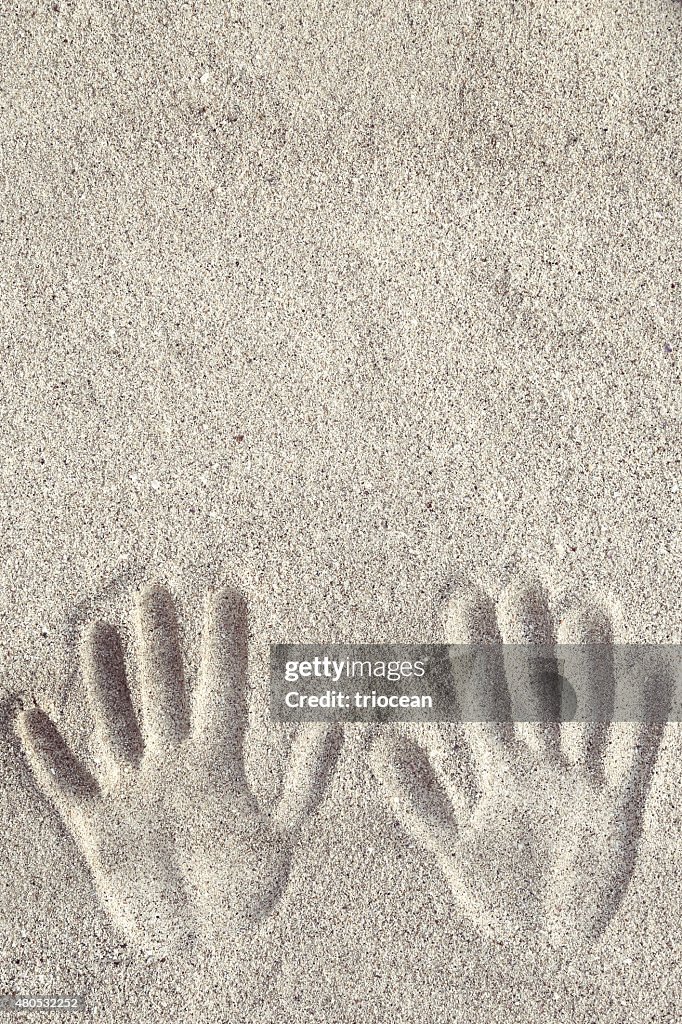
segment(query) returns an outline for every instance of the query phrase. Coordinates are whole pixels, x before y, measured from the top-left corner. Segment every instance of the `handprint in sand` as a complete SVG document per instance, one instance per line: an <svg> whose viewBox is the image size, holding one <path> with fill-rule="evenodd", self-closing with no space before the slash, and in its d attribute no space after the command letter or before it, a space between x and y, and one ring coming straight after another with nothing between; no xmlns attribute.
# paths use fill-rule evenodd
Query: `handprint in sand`
<svg viewBox="0 0 682 1024"><path fill-rule="evenodd" d="M578 705L576 720L560 723L547 714L547 699L562 700L562 693L549 696L547 663L518 656L522 645L539 645L551 651L555 636L546 597L541 587L514 586L505 593L498 610L482 592L468 592L450 604L447 616L447 643L473 645L469 668L480 676L467 693L488 693L498 702L504 687L511 707L521 702L527 722L470 721L460 726L430 727L424 745L393 733L374 742L371 753L373 770L394 812L409 835L435 859L464 913L487 935L500 939L539 931L558 946L592 941L601 934L620 904L634 869L644 809L660 742L661 726L640 721L605 723L616 686L610 618L597 609L577 608L561 622L556 639L571 653L561 668L566 687ZM641 685L643 692L652 680L627 681L630 690ZM528 712L535 701L537 722ZM601 707L601 722L594 712Z"/></svg>
<svg viewBox="0 0 682 1024"><path fill-rule="evenodd" d="M206 617L200 675L192 701L185 684L175 611L169 595L157 587L141 592L135 614L139 655L141 715L138 722L127 681L121 642L114 628L97 624L87 629L82 648L83 671L94 721L97 756L94 773L75 757L47 715L36 707L21 713L18 731L40 787L55 805L91 869L98 894L115 924L139 947L160 953L199 931L210 936L231 928L250 929L273 910L287 883L293 850L301 824L320 801L337 755L338 733L333 727L315 725L301 730L295 741L278 805L270 812L259 805L246 780L243 753L247 721L247 625L245 600L236 592L228 589L210 598Z"/></svg>

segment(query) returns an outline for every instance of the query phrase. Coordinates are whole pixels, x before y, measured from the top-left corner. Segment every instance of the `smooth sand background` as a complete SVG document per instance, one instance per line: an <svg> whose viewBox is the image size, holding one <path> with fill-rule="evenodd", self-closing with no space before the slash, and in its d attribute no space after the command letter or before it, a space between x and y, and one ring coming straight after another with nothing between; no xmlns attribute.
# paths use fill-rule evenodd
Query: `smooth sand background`
<svg viewBox="0 0 682 1024"><path fill-rule="evenodd" d="M94 611L126 624L131 588L149 578L168 583L181 600L189 659L194 666L203 592L221 582L239 583L250 602L255 718L262 717L269 641L439 639L441 597L472 577L495 592L516 573L541 576L561 604L593 590L620 602L629 640L680 641L680 102L681 4L651 0L647 3L279 4L13 4L2 23L2 433L0 648L3 687L46 706L68 734L85 742L90 730L74 653L80 626ZM272 927L282 961L248 1009L249 953L209 951L197 963L151 964L123 949L96 904L87 870L17 756L9 720L2 730L2 982L21 971L51 989L91 987L100 1020L166 1020L170 1003L180 1019L335 1020L675 1020L679 988L679 741L675 728L667 735L635 878L620 915L589 958L556 965L484 943L454 909L447 887L382 808L366 764L361 731L349 738L334 786L298 853L285 908ZM255 784L265 796L274 791L287 743L280 733L254 755Z"/></svg>

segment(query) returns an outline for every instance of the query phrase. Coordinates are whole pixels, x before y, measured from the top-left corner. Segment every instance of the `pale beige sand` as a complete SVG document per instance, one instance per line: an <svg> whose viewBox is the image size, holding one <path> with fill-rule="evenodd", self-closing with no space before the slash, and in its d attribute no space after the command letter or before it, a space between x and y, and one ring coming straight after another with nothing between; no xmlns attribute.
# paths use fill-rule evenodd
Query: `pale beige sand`
<svg viewBox="0 0 682 1024"><path fill-rule="evenodd" d="M132 660L132 591L149 580L168 585L179 603L181 639L191 684L197 676L204 594L227 584L240 587L248 601L252 629L247 773L263 807L276 806L293 737L266 725L267 644L279 640L440 640L444 598L463 583L478 582L495 597L516 576L543 580L558 614L591 592L620 608L624 639L679 641L682 592L680 521L680 70L682 7L677 1L351 5L97 4L60 0L41 6L16 3L2 20L2 431L0 653L2 677L0 895L0 991L22 982L30 991L87 991L95 1020L205 1020L304 1021L672 1021L678 1018L680 779L680 730L671 726L662 740L628 892L601 938L563 955L545 942L489 935L463 911L433 856L387 805L367 729L352 727L321 801L300 825L283 895L257 932L216 928L201 947L146 957L112 928L81 851L37 786L13 730L18 706L39 703L84 758L94 730L76 652L83 627L94 616L117 624Z"/></svg>

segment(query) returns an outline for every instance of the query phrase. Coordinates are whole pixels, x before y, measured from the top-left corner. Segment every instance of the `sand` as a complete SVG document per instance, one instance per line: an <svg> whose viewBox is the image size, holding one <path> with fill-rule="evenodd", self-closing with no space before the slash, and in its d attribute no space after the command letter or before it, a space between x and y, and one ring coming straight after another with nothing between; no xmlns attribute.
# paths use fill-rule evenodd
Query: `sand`
<svg viewBox="0 0 682 1024"><path fill-rule="evenodd" d="M547 818L553 775L545 758L535 799L528 801L528 766L473 772L490 833L479 843L458 808L468 856L453 868L450 802L470 746L441 728L384 735L358 724L338 738L271 725L266 701L270 642L443 640L451 601L479 586L500 612L509 588L540 581L556 623L591 599L608 607L623 641L681 641L679 111L682 8L678 2L390 4L386 5L85 3L13 4L2 22L0 157L3 178L0 634L0 992L83 994L96 1021L675 1021L679 1015L680 728L669 724L656 747L645 799L621 830L608 800L588 822L597 842L576 843L584 809L568 779ZM210 733L220 717L222 689L201 703L206 599L235 587L248 609L248 670L232 745L242 746L248 795L234 796L235 776L185 756L187 736ZM178 618L175 644L162 621L160 646L144 661L139 601L166 588ZM549 861L559 877L539 915L517 895ZM55 794L49 759L61 750L54 729L78 761L65 773L77 792ZM142 785L134 774L154 741L162 763ZM99 824L74 823L73 798L95 802ZM232 868L210 872L218 847Z"/></svg>

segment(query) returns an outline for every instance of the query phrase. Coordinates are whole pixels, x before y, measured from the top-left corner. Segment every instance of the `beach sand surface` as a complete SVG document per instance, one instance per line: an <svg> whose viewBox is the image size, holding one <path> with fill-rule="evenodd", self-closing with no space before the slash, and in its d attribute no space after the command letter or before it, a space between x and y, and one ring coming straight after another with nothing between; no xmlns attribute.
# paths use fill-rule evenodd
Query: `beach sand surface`
<svg viewBox="0 0 682 1024"><path fill-rule="evenodd" d="M0 451L0 993L86 994L91 1015L101 1021L415 1021L665 1022L679 1019L680 729L667 726L635 824L599 833L595 859L551 846L534 804L503 803L512 781L489 766L478 780L502 805L485 820L522 880L539 858L554 858L574 871L555 911L567 922L624 835L630 850L616 907L598 935L552 944L530 924L538 907L498 899L487 846L471 841L466 873L497 921L492 928L436 840L440 812L417 783L418 818L405 817L403 767L423 781L407 740L441 750L442 772L456 772L462 749L451 730L397 731L398 741L354 725L332 752L296 747L295 731L270 724L267 703L270 642L442 641L444 604L476 585L502 604L509 584L542 583L555 621L592 598L610 610L622 641L678 643L682 619L680 239L682 6L677 0L428 4L57 2L38 6L19 0L0 26L0 165L2 181ZM98 827L69 826L50 797L49 759L57 748L39 706L88 771L101 769L101 737L79 660L83 630L96 619L119 630L134 712L173 747L179 704L160 705L156 689L184 678L184 696L197 697L206 596L237 587L248 607L249 662L240 712L246 777L263 815L172 754L142 788L117 788ZM155 618L146 631L160 642L141 666L139 594L148 585L168 589L178 613L176 648ZM171 948L147 942L156 908L172 932L190 877L204 935ZM217 896L203 876L229 828L227 859L252 873L225 873ZM263 911L257 926L232 913L242 898ZM168 843L182 846L186 873L179 883ZM278 846L268 828L279 807L286 834ZM117 844L134 805L136 841ZM171 840L157 811L172 800Z"/></svg>

